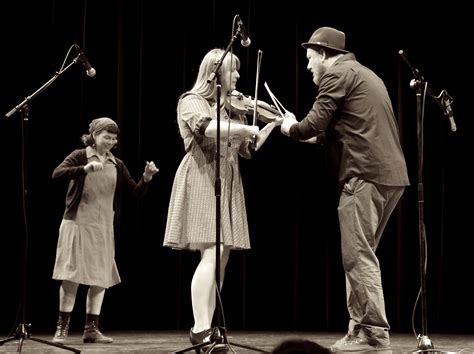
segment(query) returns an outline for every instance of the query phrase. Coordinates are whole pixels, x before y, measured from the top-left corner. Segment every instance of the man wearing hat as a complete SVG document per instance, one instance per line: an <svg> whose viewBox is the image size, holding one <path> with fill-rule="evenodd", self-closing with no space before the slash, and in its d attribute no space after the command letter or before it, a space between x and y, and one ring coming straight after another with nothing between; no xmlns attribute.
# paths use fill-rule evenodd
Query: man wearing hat
<svg viewBox="0 0 474 354"><path fill-rule="evenodd" d="M311 109L299 123L291 112L286 113L281 129L285 135L298 140L326 144L338 177L339 195L338 213L341 236L341 249L346 281L347 308L350 318L347 334L330 348L334 351L350 351L384 349L390 348L389 331L390 327L386 316L380 266L375 252L389 218L409 183L404 155L399 140L398 125L386 87L380 78L372 71L358 62L353 54L345 50L345 33L330 27L321 27L314 32L308 42L303 43L308 61L307 69L312 73L314 82L318 88L318 94Z"/></svg>

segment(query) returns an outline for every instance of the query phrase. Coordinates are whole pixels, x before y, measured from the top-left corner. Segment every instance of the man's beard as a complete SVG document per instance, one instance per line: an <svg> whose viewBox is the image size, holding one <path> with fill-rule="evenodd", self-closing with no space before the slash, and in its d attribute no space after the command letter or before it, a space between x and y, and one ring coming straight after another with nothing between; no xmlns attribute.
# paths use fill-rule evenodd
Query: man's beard
<svg viewBox="0 0 474 354"><path fill-rule="evenodd" d="M316 67L316 71L314 76L314 80L313 80L316 85L319 86L321 78L327 70L327 68L322 64L318 64Z"/></svg>

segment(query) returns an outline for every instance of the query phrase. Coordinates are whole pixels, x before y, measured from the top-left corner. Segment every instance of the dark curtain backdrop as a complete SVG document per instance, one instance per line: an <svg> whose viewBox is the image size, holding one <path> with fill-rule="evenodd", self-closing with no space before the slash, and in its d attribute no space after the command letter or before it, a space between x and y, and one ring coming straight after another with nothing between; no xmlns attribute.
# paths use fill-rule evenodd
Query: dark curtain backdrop
<svg viewBox="0 0 474 354"><path fill-rule="evenodd" d="M66 187L51 180L52 171L70 151L81 146L79 140L93 117L108 116L116 120L121 127L120 144L116 152L126 163L134 177L139 178L146 161L154 160L160 169L147 194L141 201L126 200L117 241L117 261L123 282L107 291L102 311L104 329L189 329L192 325L190 283L199 255L162 248L169 198L174 175L184 152L178 132L175 112L178 95L192 86L202 56L213 47L227 47L232 37L232 18L239 13L253 43L245 49L238 40L231 46L241 60L239 91L254 96L257 50L263 51L258 98L271 102L262 84L266 81L286 108L302 119L312 104L317 91L306 68L306 51L300 47L317 27L329 25L347 32L346 46L361 62L374 70L386 83L398 116L411 183L388 225L378 250L382 271L388 317L394 331L421 332L420 289L420 257L418 175L419 158L415 92L408 86L413 74L397 53L402 48L415 67L423 74L436 95L444 88L451 94L458 132L452 133L436 102L428 96L424 107L422 172L427 256L427 332L472 332L473 309L471 288L473 235L470 222L473 194L468 171L473 149L469 141L471 121L469 108L472 73L468 52L471 40L467 7L450 2L436 8L432 3L390 1L369 6L358 2L283 1L272 5L258 0L157 2L150 0L3 1L0 7L2 73L0 101L1 201L1 246L0 333L7 335L22 318L21 297L25 293L25 319L35 330L53 331L57 317L59 283L51 279L59 225L62 217ZM348 320L336 209L337 199L324 148L306 145L290 140L275 130L253 159L240 163L245 186L252 250L232 253L221 297L228 330L344 331ZM4 115L48 81L60 68L72 43L81 46L98 75L89 79L80 64L73 65L27 104L30 109L28 120L18 112L8 119ZM85 289L80 288L72 321L72 329L82 329L85 306Z"/></svg>

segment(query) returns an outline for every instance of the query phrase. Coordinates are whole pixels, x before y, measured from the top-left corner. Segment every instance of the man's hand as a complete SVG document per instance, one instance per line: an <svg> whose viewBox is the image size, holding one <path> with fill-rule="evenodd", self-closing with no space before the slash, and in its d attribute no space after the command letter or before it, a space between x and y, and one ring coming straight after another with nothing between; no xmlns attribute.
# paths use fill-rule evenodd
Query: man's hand
<svg viewBox="0 0 474 354"><path fill-rule="evenodd" d="M290 127L299 122L296 119L294 114L288 111L286 111L285 114L281 127L281 131L284 135L289 136Z"/></svg>

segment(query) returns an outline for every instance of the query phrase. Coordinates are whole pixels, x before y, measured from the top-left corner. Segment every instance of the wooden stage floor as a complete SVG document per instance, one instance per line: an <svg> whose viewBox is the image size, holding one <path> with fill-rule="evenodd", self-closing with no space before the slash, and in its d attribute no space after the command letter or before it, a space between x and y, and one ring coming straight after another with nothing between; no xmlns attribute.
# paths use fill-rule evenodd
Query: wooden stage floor
<svg viewBox="0 0 474 354"><path fill-rule="evenodd" d="M113 338L114 342L110 344L82 344L81 333L72 332L66 345L81 353L170 353L183 351L191 346L188 337L188 331L128 331L116 332L104 331L104 334ZM259 332L228 331L227 337L230 344L229 352L270 352L278 344L285 339L298 338L311 340L329 348L337 340L342 337L343 333L309 332ZM429 334L428 338L434 347L430 350L419 350L416 338L413 334L403 334L391 333L391 351L378 351L377 354L420 353L474 353L474 335L434 334ZM28 353L73 353L74 351L60 348L34 340L38 339L50 342L53 333L41 334L32 333L30 337L23 339L20 349L20 338L5 341L8 337L1 338L0 353L13 353L17 352ZM194 349L188 352L194 353Z"/></svg>

